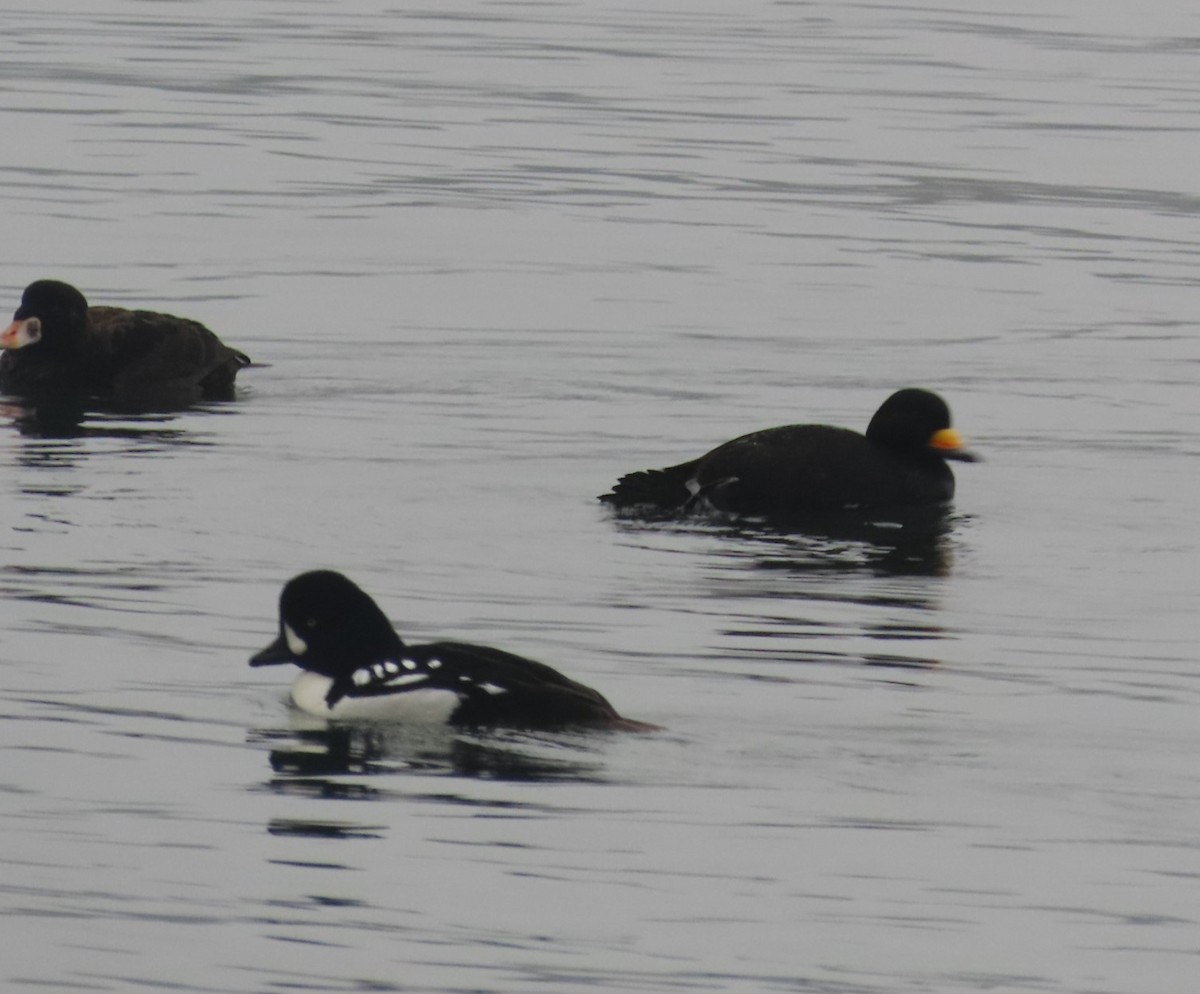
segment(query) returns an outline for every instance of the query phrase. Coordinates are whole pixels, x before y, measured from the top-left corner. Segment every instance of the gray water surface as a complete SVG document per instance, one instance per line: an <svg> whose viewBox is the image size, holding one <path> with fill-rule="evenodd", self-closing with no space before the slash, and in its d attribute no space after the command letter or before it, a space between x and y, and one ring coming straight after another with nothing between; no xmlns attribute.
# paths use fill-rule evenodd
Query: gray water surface
<svg viewBox="0 0 1200 994"><path fill-rule="evenodd" d="M1200 906L1196 525L1200 14L1180 3L845 4L820 2L340 4L51 0L6 12L0 47L4 308L35 278L65 278L98 303L148 307L198 318L254 358L235 401L162 416L91 415L74 433L30 430L12 406L0 418L4 683L0 689L0 979L8 991L729 991L1162 993L1195 987ZM665 731L641 737L327 728L288 713L286 671L248 669L247 657L274 636L277 593L289 576L317 565L342 569L376 597L406 637L478 640L547 661ZM861 428L890 391L911 384L938 390L984 463L958 467L959 495L943 534L802 534L711 521L668 526L615 518L593 500L625 471L674 463L751 429L810 420Z"/></svg>

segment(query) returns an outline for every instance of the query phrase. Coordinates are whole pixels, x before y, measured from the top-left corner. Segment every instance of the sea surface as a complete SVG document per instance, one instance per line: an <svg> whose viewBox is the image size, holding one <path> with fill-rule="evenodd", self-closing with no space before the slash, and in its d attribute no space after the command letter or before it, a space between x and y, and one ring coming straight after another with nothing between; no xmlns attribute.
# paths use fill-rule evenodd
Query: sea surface
<svg viewBox="0 0 1200 994"><path fill-rule="evenodd" d="M1194 3L1043 0L848 3L691 0L424 3L389 0L14 0L0 30L0 308L6 316L34 278L67 279L93 301L189 315L253 357L234 400L161 415L94 411L74 429L30 425L14 403L0 409L0 982L6 992L683 992L1160 994L1195 989L1200 970L1200 515L1200 10ZM622 713L664 727L652 734L460 733L327 725L288 711L289 670L246 665L277 632L277 595L288 577L315 566L340 569L373 594L407 639L472 639L540 659L605 693ZM863 427L888 393L915 384L940 392L982 463L956 466L959 494L942 529L780 529L731 520L656 522L616 516L594 500L624 472L680 462L744 431L799 421Z"/></svg>

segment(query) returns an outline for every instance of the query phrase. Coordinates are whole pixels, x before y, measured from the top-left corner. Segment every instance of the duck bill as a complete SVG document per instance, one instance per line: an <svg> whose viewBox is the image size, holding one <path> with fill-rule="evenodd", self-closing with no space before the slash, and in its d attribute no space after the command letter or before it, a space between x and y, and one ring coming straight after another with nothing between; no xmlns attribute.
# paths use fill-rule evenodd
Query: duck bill
<svg viewBox="0 0 1200 994"><path fill-rule="evenodd" d="M934 452L945 459L971 462L980 461L978 456L966 449L964 440L959 432L951 428L946 428L938 431L931 437L927 446Z"/></svg>
<svg viewBox="0 0 1200 994"><path fill-rule="evenodd" d="M22 320L14 320L0 335L0 349L18 349L35 343L40 340L41 334L40 321L35 318L29 318Z"/></svg>
<svg viewBox="0 0 1200 994"><path fill-rule="evenodd" d="M250 667L256 667L294 662L295 657L288 645L285 635L281 632L276 640L250 658L249 663Z"/></svg>
<svg viewBox="0 0 1200 994"><path fill-rule="evenodd" d="M0 335L0 348L8 349L20 347L20 340L23 329L24 322L13 321Z"/></svg>

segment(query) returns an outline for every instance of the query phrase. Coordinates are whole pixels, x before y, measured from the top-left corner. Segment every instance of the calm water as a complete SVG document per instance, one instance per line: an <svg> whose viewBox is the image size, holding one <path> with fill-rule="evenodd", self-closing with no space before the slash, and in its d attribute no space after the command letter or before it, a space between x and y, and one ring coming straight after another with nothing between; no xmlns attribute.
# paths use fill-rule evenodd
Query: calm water
<svg viewBox="0 0 1200 994"><path fill-rule="evenodd" d="M237 402L164 417L89 419L76 436L49 437L0 419L4 681L0 696L0 978L6 991L461 991L1148 992L1191 990L1200 965L1200 794L1196 599L1197 317L1200 313L1200 13L1184 2L891 3L271 3L48 0L6 12L0 47L4 312L35 277L69 279L98 303L129 303L194 316L255 358ZM625 714L667 726L654 736L456 736L383 729L334 732L288 715L287 673L245 666L272 634L279 586L296 571L340 567L373 593L407 636L474 638L542 659L603 690ZM812 419L862 428L881 399L903 384L938 389L985 464L958 467L959 497L946 535L784 534L712 523L667 528L614 519L592 499L624 471L674 462L755 427Z"/></svg>

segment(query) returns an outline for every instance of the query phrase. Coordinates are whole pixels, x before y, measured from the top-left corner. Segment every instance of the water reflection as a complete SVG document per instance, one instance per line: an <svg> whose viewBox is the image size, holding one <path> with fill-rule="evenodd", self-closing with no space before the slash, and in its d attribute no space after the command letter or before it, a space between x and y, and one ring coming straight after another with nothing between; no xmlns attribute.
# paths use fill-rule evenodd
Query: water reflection
<svg viewBox="0 0 1200 994"><path fill-rule="evenodd" d="M158 445L164 447L179 444L205 444L203 440L186 431L178 422L182 411L156 410L133 411L78 402L68 399L55 401L51 404L10 400L0 403L0 416L7 417L21 436L28 439L59 442L65 440L115 439L139 443L139 447ZM64 450L60 447L40 447L32 445L23 452L23 464L37 466L43 453L61 461ZM213 414L220 413L223 405L215 403L190 409Z"/></svg>
<svg viewBox="0 0 1200 994"><path fill-rule="evenodd" d="M743 525L728 530L728 536L745 543L754 569L779 570L795 575L818 573L865 572L880 576L916 576L945 577L951 572L953 515L946 507L934 507L879 514L844 514L766 523L750 529Z"/></svg>
<svg viewBox="0 0 1200 994"><path fill-rule="evenodd" d="M877 652L814 648L809 643L816 638L837 638L847 642L855 636L870 638L870 632L827 632L783 631L769 623L760 627L748 626L720 632L721 637L743 643L734 651L727 642L713 648L715 652L761 663L813 666L818 664L864 666L901 670L929 670L943 667L943 660L933 655L898 652ZM936 626L919 627L913 625L907 638L922 640L941 640L949 637L945 630ZM761 675L759 679L771 679Z"/></svg>
<svg viewBox="0 0 1200 994"><path fill-rule="evenodd" d="M930 649L952 637L942 622L942 598L952 573L957 530L970 521L946 507L818 515L771 521L709 516L687 520L649 520L644 516L616 516L616 528L640 551L661 561L663 549L684 550L694 566L683 573L683 588L677 586L678 572L666 571L654 579L655 597L676 594L681 616L704 615L713 640L704 647L712 656L750 679L795 680L798 666L865 666L899 670L923 670L942 666L941 653Z"/></svg>
<svg viewBox="0 0 1200 994"><path fill-rule="evenodd" d="M751 568L799 575L853 573L869 573L881 576L948 576L952 566L952 532L964 519L945 505L883 511L852 511L754 519L715 514L683 521L673 516L619 511L613 515L617 528L630 537L649 532L706 534L720 539L719 555Z"/></svg>
<svg viewBox="0 0 1200 994"><path fill-rule="evenodd" d="M380 838L384 836L384 826L366 826L348 823L281 818L274 818L268 824L268 833L272 835L285 836L297 836L315 838L345 840L345 839Z"/></svg>
<svg viewBox="0 0 1200 994"><path fill-rule="evenodd" d="M819 536L776 533L739 534L706 574L709 595L732 608L732 618L720 631L719 651L735 651L744 658L781 664L844 664L906 669L925 669L941 666L941 659L927 651L929 644L944 641L949 635L939 620L944 579L950 575L953 549L948 518L940 517L879 529L876 522L859 522Z"/></svg>
<svg viewBox="0 0 1200 994"><path fill-rule="evenodd" d="M604 733L535 733L510 730L466 731L451 728L377 724L345 725L339 724L305 725L299 716L291 729L259 729L251 733L250 740L273 743L267 760L276 777L268 782L269 789L277 793L328 798L365 799L391 795L386 789L361 782L347 783L333 778L350 775L372 777L404 774L456 776L510 782L602 782L603 760L598 748Z"/></svg>
<svg viewBox="0 0 1200 994"><path fill-rule="evenodd" d="M168 590L175 578L195 571L184 565L160 561L141 567L120 563L98 563L87 566L56 566L7 564L0 567L0 596L45 604L67 604L77 606L110 608L115 603L127 600L131 610L146 611L151 607L147 597Z"/></svg>

